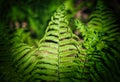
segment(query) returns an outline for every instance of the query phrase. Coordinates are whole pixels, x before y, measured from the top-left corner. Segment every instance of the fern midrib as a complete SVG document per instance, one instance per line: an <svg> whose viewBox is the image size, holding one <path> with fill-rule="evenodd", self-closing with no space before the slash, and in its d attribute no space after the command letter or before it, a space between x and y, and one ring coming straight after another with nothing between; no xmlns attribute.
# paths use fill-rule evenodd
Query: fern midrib
<svg viewBox="0 0 120 82"><path fill-rule="evenodd" d="M60 45L60 25L58 23L58 29L59 27L58 34L59 34L58 37L59 40L58 45L58 81L60 81L60 73L59 72L60 68L59 64L60 66L60 55L59 57L60 53L60 49L59 51ZM59 22L60 24L60 21Z"/></svg>

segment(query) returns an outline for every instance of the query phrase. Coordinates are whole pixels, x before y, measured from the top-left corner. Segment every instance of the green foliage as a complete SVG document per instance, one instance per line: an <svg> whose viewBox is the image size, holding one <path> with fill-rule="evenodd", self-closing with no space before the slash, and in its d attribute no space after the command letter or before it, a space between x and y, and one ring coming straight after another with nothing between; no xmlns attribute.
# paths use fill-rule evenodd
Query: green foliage
<svg viewBox="0 0 120 82"><path fill-rule="evenodd" d="M0 37L1 35L0 40L0 81L7 81L7 82L11 80L12 81L17 81L20 77L20 75L16 73L14 67L12 67L12 56L11 58L12 51L11 53L12 50L11 45L13 45L13 41L12 43L11 38L14 36L10 35L8 37L8 35L10 31L8 30L6 30L1 27L4 27L6 26L1 24L0 23L0 28L1 28L0 31ZM4 30L4 32L2 31Z"/></svg>
<svg viewBox="0 0 120 82"><path fill-rule="evenodd" d="M119 57L120 49L120 41L119 37L120 35L118 26L117 22L118 20L117 19L111 11L107 8L102 0L98 0L95 8L93 12L90 16L89 18L89 22L85 25L85 24L78 20L75 21L75 25L80 33L78 36L74 34L70 28L71 27L68 20L70 18L70 12L69 14L65 13L69 10L72 12L71 14L73 15L77 9L76 7L75 9L69 6L72 5L73 7L73 0L69 1L65 0L65 6L61 5L56 11L51 18L51 21L49 22L44 34L43 28L42 27L46 26L47 20L49 20L49 15L48 14L50 14L57 8L56 5L60 4L59 2L56 4L52 6L49 4L53 4L54 0L49 3L51 1L49 1L45 3L49 6L46 8L42 3L41 6L43 9L41 11L32 9L30 6L25 6L29 9L26 10L28 15L28 20L30 24L30 28L41 38L42 36L44 37L40 40L34 39L31 37L31 32L27 32L28 29L20 28L14 29L15 31L4 28L8 28L9 27L1 23L0 24L0 81L5 82L61 82L98 82L96 81L103 82L119 82L120 68L119 64L120 56ZM25 14L23 14L22 9L24 10L24 6L20 11L16 4L12 9L12 14L9 16L15 16L12 20L16 21L20 19L24 20ZM35 1L32 0L27 0L27 4L28 4ZM38 7L39 3L37 3L32 5L32 6L36 6L35 9ZM43 15L43 19L41 16L39 21L39 16ZM41 19L43 23L38 23ZM17 17L20 12L21 16ZM46 2L42 0L43 4L44 3ZM45 9L47 9L48 7L48 11L44 10ZM67 5L67 11L65 8ZM22 4L24 3L19 3ZM16 12L18 13L13 13ZM47 17L46 14L48 15Z"/></svg>
<svg viewBox="0 0 120 82"><path fill-rule="evenodd" d="M79 77L80 78L77 72L77 67L78 67L76 62L75 62L77 59L78 54L79 56L79 50L76 48L78 47L76 43L77 43L78 37L73 34L68 26L68 21L66 19L64 7L60 7L54 15L52 16L51 21L50 21L45 34L42 40L40 41L39 52L37 57L39 58L38 62L35 69L34 68L35 79L43 81L45 80L50 81L58 81L62 82L69 81L77 81ZM76 77L77 75L77 79Z"/></svg>
<svg viewBox="0 0 120 82"><path fill-rule="evenodd" d="M78 37L72 33L72 32L68 26L68 22L66 17L65 15L65 11L63 6L61 6L61 7L57 9L56 13L52 16L48 26L46 30L46 32L44 36L40 41L40 42L37 46L29 46L25 43L24 42L24 37L22 36L23 30L21 29L20 31L20 29L15 33L13 38L9 41L15 43L11 45L11 54L8 55L11 57L8 57L7 58L11 59L11 64L10 66L14 68L15 72L14 74L20 74L20 78L19 75L17 81L21 81L22 80L23 82L30 81L52 81L72 81L70 80L75 81L79 80L80 77L79 72L77 72L79 65L75 62L79 61L78 55L79 56L78 42ZM12 80L10 76L8 80ZM3 58L6 58L6 55L5 57ZM72 75L70 74L73 73ZM6 54L8 54L7 52ZM5 71L4 69L3 71ZM4 82L4 79L3 80Z"/></svg>
<svg viewBox="0 0 120 82"><path fill-rule="evenodd" d="M120 49L119 45L120 43L120 39L118 38L120 35L118 26L117 21L115 17L111 11L106 7L102 0L98 0L95 10L94 10L89 19L90 19L87 25L86 26L78 20L76 21L76 25L78 28L81 34L82 38L84 41L82 43L82 47L85 48L85 52L87 53L88 63L89 64L92 60L93 64L93 65L90 66L90 77L92 81L93 82L95 82L99 80L101 82L119 82L119 73L120 75L119 68L120 70L119 61L120 57L119 54Z"/></svg>

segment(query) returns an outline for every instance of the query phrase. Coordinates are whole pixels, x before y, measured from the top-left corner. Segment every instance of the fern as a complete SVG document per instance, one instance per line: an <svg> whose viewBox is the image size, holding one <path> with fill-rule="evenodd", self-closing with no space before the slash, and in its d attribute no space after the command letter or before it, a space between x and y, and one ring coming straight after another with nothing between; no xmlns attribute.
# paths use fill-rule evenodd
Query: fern
<svg viewBox="0 0 120 82"><path fill-rule="evenodd" d="M35 43L30 44L30 43L26 41L25 43L25 37L27 37L27 39L32 40L28 38L30 37L26 34L27 35L23 37L22 35L26 35L25 34L23 31L23 29L21 29L17 30L13 35L13 39L12 37L11 42L15 43L11 46L12 51L11 49L11 53L12 52L11 56L12 62L12 66L15 70L16 73L21 75L17 77L20 77L17 82L21 81L24 82L29 81L32 76L32 71L34 68L37 62L35 54L38 49L35 45L32 45ZM33 40L32 41L33 43Z"/></svg>
<svg viewBox="0 0 120 82"><path fill-rule="evenodd" d="M4 29L0 29L0 37L1 35L0 40L0 81L5 82L21 82L19 81L25 82L26 79L29 79L25 77L27 77L31 75L29 74L36 63L35 58L35 56L33 55L36 50L35 46L31 47L32 46L27 46L29 45L23 42L25 41L24 37L21 36L21 32L22 33L24 34L22 28L21 30L17 30L14 34L12 31L7 30L3 28ZM6 26L2 25L1 28ZM27 37L28 39L28 35L26 35Z"/></svg>
<svg viewBox="0 0 120 82"><path fill-rule="evenodd" d="M118 37L120 36L120 35L116 18L115 17L111 11L107 8L102 0L98 0L97 3L96 7L92 14L91 13L90 19L86 27L83 23L79 22L81 21L76 21L76 25L80 31L82 36L83 36L84 41L82 43L82 47L85 48L84 52L82 53L87 53L88 65L89 63L90 70L89 74L91 79L89 81L95 82L99 80L101 82L119 82L119 74L120 76L119 67L119 60L120 58L119 53L120 49L119 45L120 41Z"/></svg>
<svg viewBox="0 0 120 82"><path fill-rule="evenodd" d="M2 82L6 82L10 81L14 82L18 82L18 79L19 81L21 77L19 76L21 75L16 72L15 71L14 67L12 67L12 56L11 58L12 51L11 53L12 49L11 46L13 45L13 41L12 43L11 39L13 36L8 34L10 34L10 31L6 29L2 28L6 26L3 24L4 25L0 24L0 25L0 37L1 35L0 40L0 81Z"/></svg>
<svg viewBox="0 0 120 82"><path fill-rule="evenodd" d="M68 26L68 22L66 17L65 14L66 13L64 9L64 7L59 7L61 8L57 9L56 13L51 17L51 21L50 21L46 31L45 35L41 41L40 40L40 44L37 56L39 58L35 69L34 70L33 74L35 74L34 80L49 81L59 81L61 82L72 81L70 80L75 81L79 80L79 74L77 77L77 71L74 69L77 69L77 63L75 62L79 53L79 50L77 48L77 43L78 37L73 34Z"/></svg>

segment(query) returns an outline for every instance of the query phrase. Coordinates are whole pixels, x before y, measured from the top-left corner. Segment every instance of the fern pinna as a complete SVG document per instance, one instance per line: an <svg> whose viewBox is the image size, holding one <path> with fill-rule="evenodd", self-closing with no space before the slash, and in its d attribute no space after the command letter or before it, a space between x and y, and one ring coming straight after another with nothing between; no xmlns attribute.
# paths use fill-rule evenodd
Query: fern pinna
<svg viewBox="0 0 120 82"><path fill-rule="evenodd" d="M95 82L99 81L100 82L119 82L120 70L119 72L120 66L119 67L120 62L119 61L120 57L119 53L120 49L120 41L119 37L120 35L118 26L116 18L112 12L107 8L102 0L98 0L97 3L95 10L93 12L90 17L88 24L86 26L82 23L80 21L76 21L76 25L79 29L81 33L84 40L82 43L82 47L83 47L86 49L84 50L87 54L88 64L90 65L90 69L89 73L90 77L89 76L90 80L89 81Z"/></svg>

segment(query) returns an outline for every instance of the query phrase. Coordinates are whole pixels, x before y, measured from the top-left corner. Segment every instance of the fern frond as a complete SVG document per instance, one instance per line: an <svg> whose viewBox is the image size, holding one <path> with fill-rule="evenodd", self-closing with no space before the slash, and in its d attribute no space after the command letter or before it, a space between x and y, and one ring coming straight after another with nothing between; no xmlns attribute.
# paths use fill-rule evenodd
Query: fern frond
<svg viewBox="0 0 120 82"><path fill-rule="evenodd" d="M40 42L38 57L39 58L33 73L34 74L38 77L34 77L34 80L49 81L67 81L71 81L79 80L80 77L75 69L77 69L78 66L75 61L76 61L76 58L79 53L79 50L77 48L77 43L78 37L74 35L68 26L68 22L65 14L66 12L63 6L57 9L57 10L51 18L51 21L50 21L46 30L46 32L43 38ZM76 77L77 75L77 79Z"/></svg>
<svg viewBox="0 0 120 82"><path fill-rule="evenodd" d="M86 49L86 53L89 54L88 59L88 65L90 62L94 62L93 63L90 67L90 74L92 82L96 82L98 79L101 82L112 82L114 81L119 82L119 75L120 73L118 69L120 68L119 65L119 61L116 59L119 59L120 57L118 54L120 50L120 48L118 47L120 43L119 44L119 39L116 37L120 36L118 25L116 22L117 22L117 20L112 12L107 8L102 0L98 0L97 3L96 8L90 17L90 21L88 23L86 27L87 27L86 34L82 33L83 37L84 35L84 40L83 45ZM83 30L80 30L80 32L83 32ZM84 24L83 26L83 27L85 31ZM91 56L90 58L89 60L89 56ZM117 48L117 50L114 49ZM117 56L118 58L115 57ZM79 25L80 27L80 24ZM113 51L114 50L116 51Z"/></svg>
<svg viewBox="0 0 120 82"><path fill-rule="evenodd" d="M13 82L14 81L18 82L21 81L21 74L18 74L15 70L15 68L11 65L13 64L12 61L12 56L11 58L12 52L12 48L11 48L13 44L13 41L12 43L11 39L13 36L9 34L11 32L8 30L4 29L0 29L0 81L4 81L2 82L7 81L5 82L12 81ZM4 25L3 27L5 27Z"/></svg>
<svg viewBox="0 0 120 82"><path fill-rule="evenodd" d="M87 55L80 58L84 60L84 61L87 60L84 66L88 65L86 66L90 69L88 73L90 79L87 80L90 81L95 82L99 80L101 82L115 82L113 81L119 82L119 77L120 73L118 69L120 69L119 62L120 57L119 53L120 49L119 44L120 44L119 40L120 41L118 37L120 36L119 30L117 22L117 18L115 16L110 10L110 9L106 7L103 0L98 0L97 3L95 10L94 10L89 19L89 21L87 25L85 25L81 22L78 20L75 21L75 23L80 33L83 38L83 42L80 42L82 45L79 46L81 54L85 54ZM85 69L87 67L83 68ZM80 64L82 64L81 62Z"/></svg>

